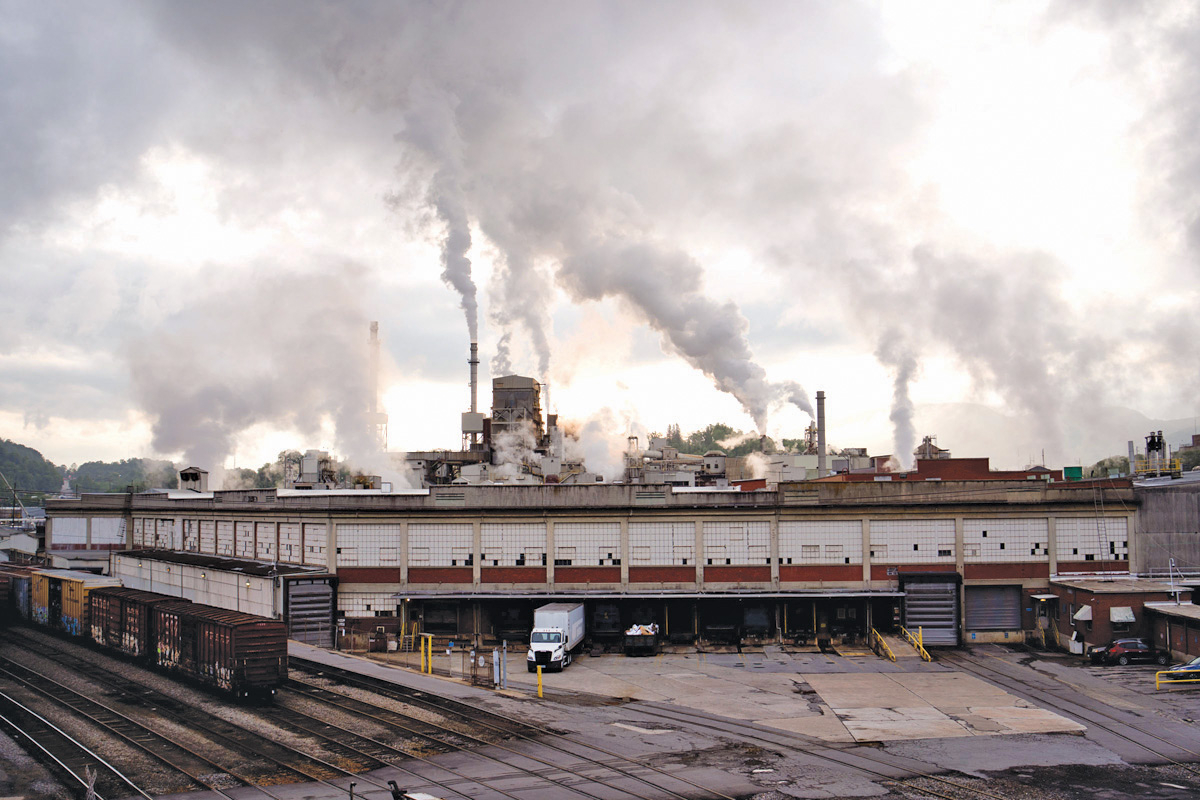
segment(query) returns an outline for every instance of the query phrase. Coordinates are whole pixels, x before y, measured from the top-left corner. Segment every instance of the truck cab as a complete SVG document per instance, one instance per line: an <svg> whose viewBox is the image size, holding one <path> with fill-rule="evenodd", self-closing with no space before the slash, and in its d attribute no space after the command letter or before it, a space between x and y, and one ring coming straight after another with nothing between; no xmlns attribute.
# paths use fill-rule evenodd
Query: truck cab
<svg viewBox="0 0 1200 800"><path fill-rule="evenodd" d="M535 629L531 632L529 651L527 657L528 671L533 672L539 664L545 668L560 670L570 663L570 655L567 651L564 632L558 629Z"/></svg>

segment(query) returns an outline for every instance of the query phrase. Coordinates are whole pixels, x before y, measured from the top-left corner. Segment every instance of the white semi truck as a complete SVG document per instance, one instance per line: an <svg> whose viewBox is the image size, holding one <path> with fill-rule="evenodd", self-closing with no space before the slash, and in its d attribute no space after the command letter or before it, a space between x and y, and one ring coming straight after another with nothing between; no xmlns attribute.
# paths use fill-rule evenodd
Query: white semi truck
<svg viewBox="0 0 1200 800"><path fill-rule="evenodd" d="M583 604L563 603L550 603L534 610L534 626L530 636L530 642L527 658L528 672L534 672L539 665L546 669L561 670L570 664L574 655L582 649L585 637L585 610Z"/></svg>

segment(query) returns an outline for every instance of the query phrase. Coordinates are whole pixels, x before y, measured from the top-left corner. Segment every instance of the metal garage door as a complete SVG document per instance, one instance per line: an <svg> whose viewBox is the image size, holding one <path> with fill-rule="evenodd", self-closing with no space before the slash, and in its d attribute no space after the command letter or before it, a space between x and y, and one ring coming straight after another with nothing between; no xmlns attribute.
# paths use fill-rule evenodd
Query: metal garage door
<svg viewBox="0 0 1200 800"><path fill-rule="evenodd" d="M1017 586L978 586L965 588L965 626L967 630L985 631L1006 630L1021 630L1021 588Z"/></svg>
<svg viewBox="0 0 1200 800"><path fill-rule="evenodd" d="M922 633L924 644L928 646L954 646L958 644L958 585L954 582L913 582L905 584L904 627L916 635L919 627Z"/></svg>
<svg viewBox="0 0 1200 800"><path fill-rule="evenodd" d="M333 586L328 578L310 580L304 579L287 582L287 621L290 638L304 643L322 647L332 647L334 643L334 631L333 624L335 603Z"/></svg>

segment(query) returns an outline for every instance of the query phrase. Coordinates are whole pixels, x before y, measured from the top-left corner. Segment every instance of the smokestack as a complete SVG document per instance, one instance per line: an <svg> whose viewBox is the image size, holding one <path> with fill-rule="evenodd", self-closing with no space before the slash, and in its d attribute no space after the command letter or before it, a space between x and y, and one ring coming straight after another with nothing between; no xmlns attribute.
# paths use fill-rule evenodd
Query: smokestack
<svg viewBox="0 0 1200 800"><path fill-rule="evenodd" d="M375 321L371 321L369 326L370 336L369 365L369 380L370 386L369 411L372 416L378 411L378 381L379 347L378 331L379 323Z"/></svg>
<svg viewBox="0 0 1200 800"><path fill-rule="evenodd" d="M479 360L478 357L478 342L473 340L470 344L470 356L469 360L470 370L470 393L471 397L470 408L471 413L477 412L478 369Z"/></svg>
<svg viewBox="0 0 1200 800"><path fill-rule="evenodd" d="M825 477L827 473L826 450L825 405L825 395L823 390L819 390L816 395L817 399L817 432L818 466L817 464L818 477Z"/></svg>
<svg viewBox="0 0 1200 800"><path fill-rule="evenodd" d="M377 452L382 452L386 450L387 442L387 427L388 415L380 410L379 393L379 374L380 342L378 334L379 323L371 320L370 324L369 359L369 383L368 424L372 442Z"/></svg>
<svg viewBox="0 0 1200 800"><path fill-rule="evenodd" d="M1128 475L1135 475L1135 446L1133 440L1128 440Z"/></svg>

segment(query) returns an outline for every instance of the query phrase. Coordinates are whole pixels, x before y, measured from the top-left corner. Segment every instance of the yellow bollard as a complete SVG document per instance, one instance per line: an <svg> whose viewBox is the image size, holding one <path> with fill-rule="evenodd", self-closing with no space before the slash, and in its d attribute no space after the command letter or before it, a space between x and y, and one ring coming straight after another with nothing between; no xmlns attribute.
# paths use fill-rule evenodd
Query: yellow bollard
<svg viewBox="0 0 1200 800"><path fill-rule="evenodd" d="M539 698L543 697L542 667L542 666L538 664L537 669L537 693Z"/></svg>

